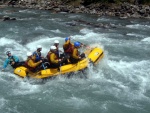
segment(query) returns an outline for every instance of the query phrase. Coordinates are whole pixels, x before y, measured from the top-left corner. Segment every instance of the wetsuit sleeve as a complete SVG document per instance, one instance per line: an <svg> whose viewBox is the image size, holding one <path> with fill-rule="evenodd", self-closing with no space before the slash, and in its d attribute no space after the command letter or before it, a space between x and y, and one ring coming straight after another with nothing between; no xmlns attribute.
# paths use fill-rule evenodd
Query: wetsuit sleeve
<svg viewBox="0 0 150 113"><path fill-rule="evenodd" d="M19 58L17 56L13 56L13 57L15 61L15 62L19 62Z"/></svg>
<svg viewBox="0 0 150 113"><path fill-rule="evenodd" d="M35 63L31 60L29 60L28 63L29 66L34 68L38 66L41 62L40 61Z"/></svg>
<svg viewBox="0 0 150 113"><path fill-rule="evenodd" d="M79 59L78 52L77 48L76 50L75 48L73 51L73 58L78 59Z"/></svg>
<svg viewBox="0 0 150 113"><path fill-rule="evenodd" d="M9 59L6 59L3 64L3 68L5 69L8 65L9 63Z"/></svg>
<svg viewBox="0 0 150 113"><path fill-rule="evenodd" d="M69 45L70 41L71 40L67 40L63 46L64 49L67 49Z"/></svg>
<svg viewBox="0 0 150 113"><path fill-rule="evenodd" d="M57 57L53 52L50 56L50 61L53 63L58 63L58 61Z"/></svg>

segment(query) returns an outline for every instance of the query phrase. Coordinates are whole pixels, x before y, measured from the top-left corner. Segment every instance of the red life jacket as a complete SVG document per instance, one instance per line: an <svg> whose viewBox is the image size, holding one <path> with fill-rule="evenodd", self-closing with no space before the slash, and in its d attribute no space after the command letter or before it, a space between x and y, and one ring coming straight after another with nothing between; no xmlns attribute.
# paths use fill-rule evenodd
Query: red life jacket
<svg viewBox="0 0 150 113"><path fill-rule="evenodd" d="M46 57L49 63L50 63L50 56L52 53L53 52L48 52L47 56Z"/></svg>
<svg viewBox="0 0 150 113"><path fill-rule="evenodd" d="M67 53L72 54L73 52L73 45L70 43L67 48L64 48L64 52Z"/></svg>

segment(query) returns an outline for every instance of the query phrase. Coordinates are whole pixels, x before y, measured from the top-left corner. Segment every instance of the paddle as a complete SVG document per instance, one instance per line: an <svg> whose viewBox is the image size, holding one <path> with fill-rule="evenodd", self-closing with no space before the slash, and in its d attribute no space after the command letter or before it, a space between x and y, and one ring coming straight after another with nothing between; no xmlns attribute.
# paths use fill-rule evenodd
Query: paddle
<svg viewBox="0 0 150 113"><path fill-rule="evenodd" d="M46 68L44 64L45 63L44 59L40 59L42 60L41 66L42 64L42 66L45 71Z"/></svg>
<svg viewBox="0 0 150 113"><path fill-rule="evenodd" d="M43 63L42 62L42 66L44 70L46 69Z"/></svg>
<svg viewBox="0 0 150 113"><path fill-rule="evenodd" d="M60 61L59 72L60 70L60 76L61 74L61 63ZM58 56L60 59L60 51L58 49Z"/></svg>
<svg viewBox="0 0 150 113"><path fill-rule="evenodd" d="M80 43L81 45L86 46L88 45L83 44L83 43L72 38L71 39L73 40Z"/></svg>
<svg viewBox="0 0 150 113"><path fill-rule="evenodd" d="M83 43L72 38L71 39L73 40L80 43L80 44L89 49L90 47L88 45L84 44Z"/></svg>

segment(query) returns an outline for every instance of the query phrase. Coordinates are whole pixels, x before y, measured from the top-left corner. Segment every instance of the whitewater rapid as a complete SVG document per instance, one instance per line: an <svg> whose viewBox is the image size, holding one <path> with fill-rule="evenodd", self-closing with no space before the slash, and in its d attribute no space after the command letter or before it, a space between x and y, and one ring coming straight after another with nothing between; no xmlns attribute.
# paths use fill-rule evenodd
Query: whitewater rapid
<svg viewBox="0 0 150 113"><path fill-rule="evenodd" d="M150 103L150 61L149 57L150 53L150 24L148 20L132 19L125 19L127 20L109 17L100 17L91 15L77 14L53 14L47 11L42 11L27 9L15 9L14 13L9 14L9 16L16 16L18 20L14 22L1 22L0 27L1 28L0 35L0 64L2 65L6 57L5 52L9 49L14 55L18 55L21 60L26 60L26 53L29 51L35 51L37 45L42 45L42 53L45 57L55 39L60 40L60 49L62 49L65 37L70 36L74 39L90 46L96 46L101 47L104 51L104 57L96 67L90 66L87 71L87 75L88 79L83 79L79 77L81 73L69 79L64 76L60 76L53 80L48 80L43 84L36 83L35 80L29 80L20 78L13 74L13 70L9 65L5 72L0 72L0 110L4 113L44 113L53 112L57 113L62 112L68 113L72 112L73 113L77 112L82 113L84 112L89 113L93 112L94 113L117 113L115 112L124 113L128 112L137 113L148 113L150 109L149 107ZM102 28L94 28L94 27L82 24L75 26L70 26L66 25L67 22L71 22L75 19L80 19L92 22L101 22L114 24L118 27L106 29ZM6 15L5 11L1 11L0 15ZM81 47L80 51L82 51Z"/></svg>

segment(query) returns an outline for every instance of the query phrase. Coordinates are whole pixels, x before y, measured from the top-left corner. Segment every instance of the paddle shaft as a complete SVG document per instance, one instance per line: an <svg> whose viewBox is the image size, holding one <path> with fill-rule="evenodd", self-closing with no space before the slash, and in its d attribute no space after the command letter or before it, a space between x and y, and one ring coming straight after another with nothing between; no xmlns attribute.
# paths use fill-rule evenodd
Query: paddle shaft
<svg viewBox="0 0 150 113"><path fill-rule="evenodd" d="M75 40L76 39L70 38L77 42L81 43L81 45L86 46L88 46L84 44L79 41Z"/></svg>
<svg viewBox="0 0 150 113"><path fill-rule="evenodd" d="M60 70L60 76L61 74L61 64L60 62L59 72ZM60 52L58 48L58 53L60 59Z"/></svg>

